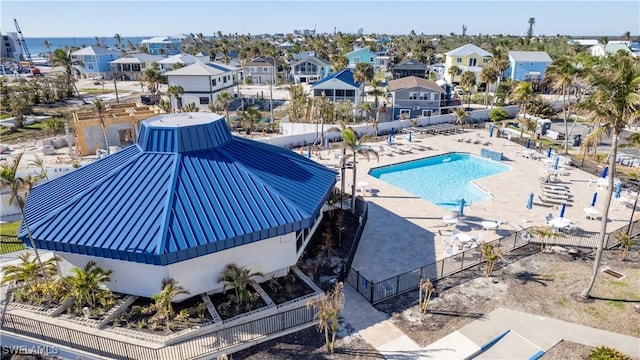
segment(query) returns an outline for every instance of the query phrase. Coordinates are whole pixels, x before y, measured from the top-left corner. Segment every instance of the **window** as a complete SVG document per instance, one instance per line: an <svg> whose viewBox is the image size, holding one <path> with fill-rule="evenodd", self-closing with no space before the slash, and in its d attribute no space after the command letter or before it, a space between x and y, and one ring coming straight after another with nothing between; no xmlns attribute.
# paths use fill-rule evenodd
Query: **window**
<svg viewBox="0 0 640 360"><path fill-rule="evenodd" d="M430 116L431 116L431 110L422 110L422 115L423 117Z"/></svg>
<svg viewBox="0 0 640 360"><path fill-rule="evenodd" d="M345 90L343 89L336 89L335 91L335 95L338 97L344 97L345 95Z"/></svg>
<svg viewBox="0 0 640 360"><path fill-rule="evenodd" d="M250 67L249 70L251 72L256 72L256 67Z"/></svg>
<svg viewBox="0 0 640 360"><path fill-rule="evenodd" d="M409 119L410 117L411 110L409 109L401 109L400 111L399 118L402 119Z"/></svg>
<svg viewBox="0 0 640 360"><path fill-rule="evenodd" d="M212 81L212 86L215 86L213 87L217 86L217 82L216 79L212 79L211 83Z"/></svg>
<svg viewBox="0 0 640 360"><path fill-rule="evenodd" d="M475 58L470 58L469 61L468 66L476 66L477 62L477 59Z"/></svg>
<svg viewBox="0 0 640 360"><path fill-rule="evenodd" d="M360 62L360 58L358 57L354 57L353 59L353 63L356 64Z"/></svg>
<svg viewBox="0 0 640 360"><path fill-rule="evenodd" d="M409 95L409 100L416 100L417 98L417 92L410 92Z"/></svg>
<svg viewBox="0 0 640 360"><path fill-rule="evenodd" d="M489 60L488 58L484 58L483 61L484 64L486 64L490 61Z"/></svg>
<svg viewBox="0 0 640 360"><path fill-rule="evenodd" d="M199 97L199 101L200 105L208 105L209 103L209 98L207 97Z"/></svg>
<svg viewBox="0 0 640 360"><path fill-rule="evenodd" d="M427 92L420 92L419 97L420 100L429 100L429 93Z"/></svg>
<svg viewBox="0 0 640 360"><path fill-rule="evenodd" d="M433 93L432 100L437 101L439 100L440 96L438 93Z"/></svg>
<svg viewBox="0 0 640 360"><path fill-rule="evenodd" d="M270 68L268 67L263 67L262 72L270 72Z"/></svg>
<svg viewBox="0 0 640 360"><path fill-rule="evenodd" d="M462 62L462 58L458 57L457 59L456 57L456 63L457 63L461 64Z"/></svg>
<svg viewBox="0 0 640 360"><path fill-rule="evenodd" d="M227 83L227 78L225 75L223 78L223 83Z"/></svg>
<svg viewBox="0 0 640 360"><path fill-rule="evenodd" d="M370 57L370 63L374 63L374 58L372 57Z"/></svg>
<svg viewBox="0 0 640 360"><path fill-rule="evenodd" d="M355 90L346 90L346 97L355 97Z"/></svg>
<svg viewBox="0 0 640 360"><path fill-rule="evenodd" d="M88 64L88 69L93 70L94 68L93 64Z"/></svg>

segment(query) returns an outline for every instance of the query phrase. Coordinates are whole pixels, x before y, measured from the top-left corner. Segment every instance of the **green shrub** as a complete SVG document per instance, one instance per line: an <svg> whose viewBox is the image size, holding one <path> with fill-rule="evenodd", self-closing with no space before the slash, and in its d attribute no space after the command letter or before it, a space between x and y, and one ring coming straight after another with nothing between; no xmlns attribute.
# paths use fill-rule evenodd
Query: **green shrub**
<svg viewBox="0 0 640 360"><path fill-rule="evenodd" d="M631 358L625 354L615 349L605 346L601 346L591 350L589 354L589 359L592 360L631 360Z"/></svg>
<svg viewBox="0 0 640 360"><path fill-rule="evenodd" d="M48 119L43 122L43 127L45 130L59 132L57 131L62 131L64 128L64 121L58 118L50 118L52 119Z"/></svg>

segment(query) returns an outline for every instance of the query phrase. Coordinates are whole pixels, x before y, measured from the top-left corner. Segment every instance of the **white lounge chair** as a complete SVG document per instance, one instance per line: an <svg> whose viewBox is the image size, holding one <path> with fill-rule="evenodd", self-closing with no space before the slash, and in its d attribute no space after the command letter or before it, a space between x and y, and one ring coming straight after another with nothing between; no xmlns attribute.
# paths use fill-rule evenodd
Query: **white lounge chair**
<svg viewBox="0 0 640 360"><path fill-rule="evenodd" d="M459 249L459 247L458 246L454 244L446 249L445 250L443 254L443 257L449 257L454 255L458 253Z"/></svg>

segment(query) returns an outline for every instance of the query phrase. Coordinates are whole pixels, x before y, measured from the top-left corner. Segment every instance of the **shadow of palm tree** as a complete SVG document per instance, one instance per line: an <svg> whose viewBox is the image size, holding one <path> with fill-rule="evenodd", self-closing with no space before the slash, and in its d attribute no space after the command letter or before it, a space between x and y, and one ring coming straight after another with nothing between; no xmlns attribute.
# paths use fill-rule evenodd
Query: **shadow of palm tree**
<svg viewBox="0 0 640 360"><path fill-rule="evenodd" d="M463 317L477 319L481 319L485 317L485 314L481 313L463 312L457 311L445 310L429 309L429 313L435 315L439 315L457 317Z"/></svg>
<svg viewBox="0 0 640 360"><path fill-rule="evenodd" d="M594 296L590 296L590 299L596 300L600 300L616 302L631 303L640 303L640 300L634 299L622 299L610 298Z"/></svg>
<svg viewBox="0 0 640 360"><path fill-rule="evenodd" d="M519 280L524 284L531 282L539 284L545 287L547 286L546 282L551 281L554 279L550 279L544 275L542 276L538 274L527 271L522 271L515 274L515 278Z"/></svg>

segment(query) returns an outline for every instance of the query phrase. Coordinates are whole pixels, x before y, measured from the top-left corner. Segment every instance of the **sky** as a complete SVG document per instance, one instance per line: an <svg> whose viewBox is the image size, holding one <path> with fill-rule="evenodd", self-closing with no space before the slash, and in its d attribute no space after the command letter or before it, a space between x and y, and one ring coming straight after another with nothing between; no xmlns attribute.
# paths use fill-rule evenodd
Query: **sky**
<svg viewBox="0 0 640 360"><path fill-rule="evenodd" d="M353 34L362 28L364 33L407 34L412 30L419 34L461 34L464 24L469 35L486 34L522 35L528 31L530 17L535 19L534 35L619 36L629 31L634 38L640 34L640 0L610 1L573 0L569 1L542 0L534 1L494 1L418 0L411 1L375 0L340 1L334 0L308 1L216 1L150 1L90 0L62 1L0 0L1 32L16 32L13 19L17 19L24 37L112 37L117 33L123 36L162 36L190 33L212 36L219 30L224 34L290 33L297 29L308 29L331 33L335 30Z"/></svg>

